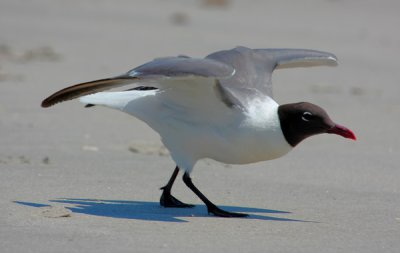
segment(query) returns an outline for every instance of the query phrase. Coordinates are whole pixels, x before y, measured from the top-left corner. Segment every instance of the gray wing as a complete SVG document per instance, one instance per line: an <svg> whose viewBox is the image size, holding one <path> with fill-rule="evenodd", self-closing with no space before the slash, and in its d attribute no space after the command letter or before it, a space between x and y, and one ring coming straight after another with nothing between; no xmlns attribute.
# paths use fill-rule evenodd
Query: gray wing
<svg viewBox="0 0 400 253"><path fill-rule="evenodd" d="M222 79L231 77L234 73L234 68L228 65L221 62L210 59L204 59L192 58L185 56L181 56L177 57L170 57L158 58L152 61L135 68L127 73L130 77L154 77L158 76L169 77L183 77L192 76L211 77L218 78Z"/></svg>
<svg viewBox="0 0 400 253"><path fill-rule="evenodd" d="M326 66L337 66L337 59L335 55L331 53L313 50L301 49L255 49L256 53L271 57L276 60L276 69L286 68L301 67Z"/></svg>
<svg viewBox="0 0 400 253"><path fill-rule="evenodd" d="M333 54L321 51L301 49L251 49L244 47L237 47L231 50L221 51L210 54L205 58L220 61L233 67L236 72L231 78L224 80L220 80L221 85L228 95L233 97L245 104L256 96L268 96L272 97L272 88L271 77L274 70L280 68L303 67L318 66L322 65L333 66L337 65L337 58Z"/></svg>
<svg viewBox="0 0 400 253"><path fill-rule="evenodd" d="M221 62L210 59L201 59L191 58L184 56L172 57L158 58L151 61L129 71L125 74L119 76L77 84L63 89L51 95L42 102L42 107L49 107L57 103L77 98L83 96L134 83L139 83L143 86L150 86L155 83L160 79L189 79L195 77L201 77L218 79L222 80L231 77L234 73L234 68Z"/></svg>

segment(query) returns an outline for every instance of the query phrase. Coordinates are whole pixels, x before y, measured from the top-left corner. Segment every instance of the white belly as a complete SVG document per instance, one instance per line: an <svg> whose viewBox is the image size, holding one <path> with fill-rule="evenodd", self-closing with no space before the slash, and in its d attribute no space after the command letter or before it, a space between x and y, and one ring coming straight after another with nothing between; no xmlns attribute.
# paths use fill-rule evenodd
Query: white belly
<svg viewBox="0 0 400 253"><path fill-rule="evenodd" d="M170 150L172 155L179 154L175 159L182 160L190 159L195 162L200 159L205 158L210 158L223 163L232 164L245 164L274 159L284 155L290 151L291 147L286 141L280 129L269 129L269 131L254 131L254 129L243 127L233 129L229 128L220 129L212 128L202 128L198 128L182 129L174 133L169 132L163 139L164 144Z"/></svg>

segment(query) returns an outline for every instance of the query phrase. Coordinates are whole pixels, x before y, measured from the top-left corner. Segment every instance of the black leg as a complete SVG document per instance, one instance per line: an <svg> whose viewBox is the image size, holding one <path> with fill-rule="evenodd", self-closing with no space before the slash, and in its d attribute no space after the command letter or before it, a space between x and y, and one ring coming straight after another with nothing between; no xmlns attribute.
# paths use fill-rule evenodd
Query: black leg
<svg viewBox="0 0 400 253"><path fill-rule="evenodd" d="M172 175L167 184L163 187L160 189L164 191L163 192L160 198L160 205L164 207L186 208L190 208L195 206L194 205L186 204L180 201L171 195L171 189L174 182L179 172L179 168L177 165Z"/></svg>
<svg viewBox="0 0 400 253"><path fill-rule="evenodd" d="M242 213L236 213L225 211L219 208L209 200L200 192L192 182L192 181L189 174L185 173L183 177L183 180L188 187L206 204L208 211L208 212L220 217L245 217L249 215Z"/></svg>

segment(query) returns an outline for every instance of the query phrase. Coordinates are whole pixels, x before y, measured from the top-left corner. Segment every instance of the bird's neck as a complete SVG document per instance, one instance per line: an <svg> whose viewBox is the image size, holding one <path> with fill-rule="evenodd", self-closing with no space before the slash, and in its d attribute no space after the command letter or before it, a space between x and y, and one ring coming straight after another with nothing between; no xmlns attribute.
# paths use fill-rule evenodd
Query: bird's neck
<svg viewBox="0 0 400 253"><path fill-rule="evenodd" d="M282 132L278 111L279 105L272 99L268 97L264 99L260 99L249 104L246 114L246 119L244 120L239 128L243 130L237 132L244 133L240 142L245 146L253 146L252 153L256 153L260 160L267 160L279 157L290 151L292 147L287 141Z"/></svg>

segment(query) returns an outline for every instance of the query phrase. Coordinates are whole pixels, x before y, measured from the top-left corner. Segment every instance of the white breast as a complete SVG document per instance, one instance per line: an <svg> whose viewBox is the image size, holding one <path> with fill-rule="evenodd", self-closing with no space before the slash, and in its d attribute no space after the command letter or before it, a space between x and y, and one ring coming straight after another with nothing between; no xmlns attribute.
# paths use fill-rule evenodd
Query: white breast
<svg viewBox="0 0 400 253"><path fill-rule="evenodd" d="M213 159L226 163L239 164L253 163L277 158L289 152L292 148L287 142L281 130L278 112L278 104L268 97L262 100L253 101L248 109L244 114L243 120L233 127L226 129L226 133L222 135L226 140L224 148L225 152L215 152Z"/></svg>

